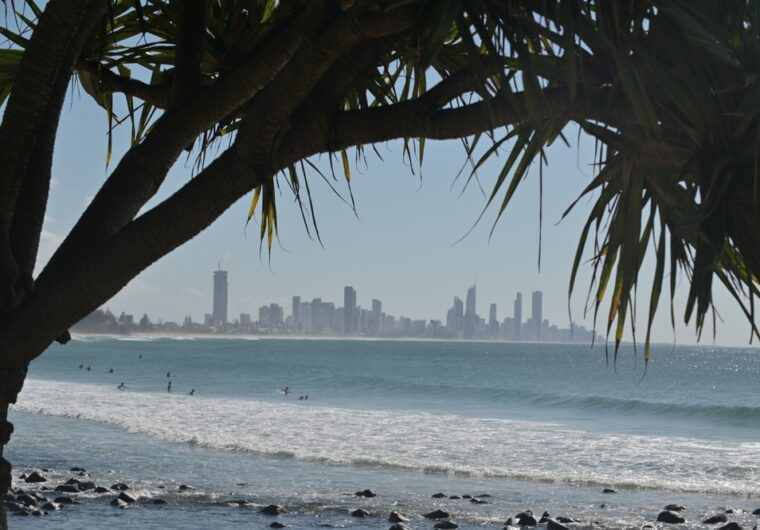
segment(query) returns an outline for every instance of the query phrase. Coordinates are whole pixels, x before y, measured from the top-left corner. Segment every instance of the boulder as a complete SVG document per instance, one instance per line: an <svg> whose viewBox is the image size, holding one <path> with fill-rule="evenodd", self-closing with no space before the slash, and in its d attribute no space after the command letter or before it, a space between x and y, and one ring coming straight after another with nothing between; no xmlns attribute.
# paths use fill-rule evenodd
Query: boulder
<svg viewBox="0 0 760 530"><path fill-rule="evenodd" d="M676 504L669 504L663 508L666 510L669 511L679 512L685 510L684 506Z"/></svg>
<svg viewBox="0 0 760 530"><path fill-rule="evenodd" d="M164 505L168 503L163 499L153 499L152 501L151 499L151 504L156 505Z"/></svg>
<svg viewBox="0 0 760 530"><path fill-rule="evenodd" d="M79 482L78 487L80 491L87 491L94 490L96 487L95 483L91 481L87 481L85 482Z"/></svg>
<svg viewBox="0 0 760 530"><path fill-rule="evenodd" d="M463 496L462 494L462 499L471 499L472 497L472 496L468 494L464 494Z"/></svg>
<svg viewBox="0 0 760 530"><path fill-rule="evenodd" d="M559 516L555 519L559 522L564 524L577 522L576 521L570 518L562 516Z"/></svg>
<svg viewBox="0 0 760 530"><path fill-rule="evenodd" d="M718 530L745 530L738 523L734 522L731 522L717 529Z"/></svg>
<svg viewBox="0 0 760 530"><path fill-rule="evenodd" d="M284 524L276 521L274 522L273 522L268 526L271 528L284 528L285 526Z"/></svg>
<svg viewBox="0 0 760 530"><path fill-rule="evenodd" d="M364 489L366 490L356 491L355 495L360 497L371 498L376 497L376 493L369 489Z"/></svg>
<svg viewBox="0 0 760 530"><path fill-rule="evenodd" d="M117 483L112 485L110 489L112 490L119 491L126 491L131 489L127 484L121 483Z"/></svg>
<svg viewBox="0 0 760 530"><path fill-rule="evenodd" d="M548 511L544 511L541 517L538 522L539 524L547 522L548 520L552 518L552 517Z"/></svg>
<svg viewBox="0 0 760 530"><path fill-rule="evenodd" d="M422 515L426 518L435 520L438 519L446 519L450 517L449 513L439 509Z"/></svg>
<svg viewBox="0 0 760 530"><path fill-rule="evenodd" d="M708 518L703 521L702 520L702 524L714 524L723 523L727 522L727 518L726 515L721 513L722 514L717 514Z"/></svg>
<svg viewBox="0 0 760 530"><path fill-rule="evenodd" d="M2 496L2 500L5 501L15 501L15 495L11 494L12 493L7 493Z"/></svg>
<svg viewBox="0 0 760 530"><path fill-rule="evenodd" d="M760 516L760 508L757 509L752 512L753 515Z"/></svg>
<svg viewBox="0 0 760 530"><path fill-rule="evenodd" d="M20 511L13 512L13 515L18 516L28 516L32 513L29 510L24 508L25 509L18 510Z"/></svg>
<svg viewBox="0 0 760 530"><path fill-rule="evenodd" d="M99 486L94 489L94 493L102 494L103 493L108 493L110 490L102 486Z"/></svg>
<svg viewBox="0 0 760 530"><path fill-rule="evenodd" d="M65 504L73 504L74 500L70 497L66 496L59 496L54 499L54 502L58 504L64 505Z"/></svg>
<svg viewBox="0 0 760 530"><path fill-rule="evenodd" d="M188 491L194 489L188 485L182 484L178 487L179 491Z"/></svg>
<svg viewBox="0 0 760 530"><path fill-rule="evenodd" d="M43 477L41 474L36 471L34 471L24 478L25 483L38 483L47 482L47 478Z"/></svg>
<svg viewBox="0 0 760 530"><path fill-rule="evenodd" d="M37 506L38 500L34 497L25 493L16 496L16 502L20 503L26 506Z"/></svg>
<svg viewBox="0 0 760 530"><path fill-rule="evenodd" d="M63 505L60 505L54 502L47 502L41 507L43 510L52 511L56 511L61 509Z"/></svg>
<svg viewBox="0 0 760 530"><path fill-rule="evenodd" d="M458 528L458 524L455 523L451 521L441 521L443 522L436 523L434 526L435 529L445 530Z"/></svg>
<svg viewBox="0 0 760 530"><path fill-rule="evenodd" d="M48 513L40 510L35 510L31 512L32 517L33 516L40 517L47 514Z"/></svg>
<svg viewBox="0 0 760 530"><path fill-rule="evenodd" d="M392 511L389 516L388 521L393 523L397 523L406 522L410 519L402 515L395 511Z"/></svg>
<svg viewBox="0 0 760 530"><path fill-rule="evenodd" d="M440 492L439 492L432 495L432 498L445 498L446 496L444 493Z"/></svg>
<svg viewBox="0 0 760 530"><path fill-rule="evenodd" d="M617 491L613 489L609 488L604 488L601 493L606 494L612 494L617 493Z"/></svg>
<svg viewBox="0 0 760 530"><path fill-rule="evenodd" d="M370 516L369 512L365 510L360 508L350 512L351 517L364 518Z"/></svg>
<svg viewBox="0 0 760 530"><path fill-rule="evenodd" d="M548 530L568 530L570 529L566 526L560 523L552 518L548 518L546 522Z"/></svg>
<svg viewBox="0 0 760 530"><path fill-rule="evenodd" d="M663 511L658 514L657 519L658 522L662 522L666 523L675 524L684 523L685 519L676 513L671 511Z"/></svg>
<svg viewBox="0 0 760 530"><path fill-rule="evenodd" d="M127 493L122 491L118 496L117 499L129 504L135 503L137 499L131 495Z"/></svg>
<svg viewBox="0 0 760 530"><path fill-rule="evenodd" d="M537 521L534 517L532 512L528 510L517 514L514 518L514 523L518 526L537 526Z"/></svg>
<svg viewBox="0 0 760 530"><path fill-rule="evenodd" d="M462 497L457 495L452 495L448 497L451 500L457 500L462 499Z"/></svg>
<svg viewBox="0 0 760 530"><path fill-rule="evenodd" d="M272 504L260 509L260 513L267 515L279 515L287 513L285 509L281 506Z"/></svg>
<svg viewBox="0 0 760 530"><path fill-rule="evenodd" d="M123 509L127 507L128 505L127 503L118 498L113 498L109 505L119 508Z"/></svg>
<svg viewBox="0 0 760 530"><path fill-rule="evenodd" d="M470 498L470 502L474 504L488 504L488 502L487 501L476 498L472 498L471 500Z"/></svg>
<svg viewBox="0 0 760 530"><path fill-rule="evenodd" d="M73 472L86 472L86 469L84 468L75 466L75 467L70 468L70 471Z"/></svg>
<svg viewBox="0 0 760 530"><path fill-rule="evenodd" d="M70 478L63 484L70 485L75 485L79 484L80 481L79 480L74 478Z"/></svg>
<svg viewBox="0 0 760 530"><path fill-rule="evenodd" d="M26 509L23 505L16 502L15 501L5 500L4 502L6 507L9 512L16 512Z"/></svg>

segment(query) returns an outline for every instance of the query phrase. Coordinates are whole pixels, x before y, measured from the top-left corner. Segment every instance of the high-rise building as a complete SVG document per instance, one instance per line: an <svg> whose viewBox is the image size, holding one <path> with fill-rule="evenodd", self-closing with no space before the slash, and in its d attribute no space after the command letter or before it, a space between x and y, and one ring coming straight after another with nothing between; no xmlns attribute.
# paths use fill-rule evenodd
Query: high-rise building
<svg viewBox="0 0 760 530"><path fill-rule="evenodd" d="M446 328L447 332L450 336L457 337L461 337L463 332L464 318L464 306L462 301L459 297L454 297L453 306L447 311Z"/></svg>
<svg viewBox="0 0 760 530"><path fill-rule="evenodd" d="M543 321L542 308L542 291L534 291L532 294L532 313L531 317L534 328L534 338L541 338L541 330Z"/></svg>
<svg viewBox="0 0 760 530"><path fill-rule="evenodd" d="M350 286L346 286L344 289L344 307L343 318L344 316L343 332L347 334L353 333L356 329L355 324L357 320L356 309L356 292L354 288Z"/></svg>
<svg viewBox="0 0 760 530"><path fill-rule="evenodd" d="M497 307L495 303L491 303L489 311L488 332L489 338L498 338L499 323L497 319Z"/></svg>
<svg viewBox="0 0 760 530"><path fill-rule="evenodd" d="M227 324L228 291L228 272L220 269L213 272L213 306L212 317L214 325Z"/></svg>
<svg viewBox="0 0 760 530"><path fill-rule="evenodd" d="M294 330L299 331L302 329L301 320L301 300L300 296L292 296L292 308L291 313L293 317L293 326Z"/></svg>
<svg viewBox="0 0 760 530"><path fill-rule="evenodd" d="M475 335L475 330L477 321L476 308L476 286L474 285L468 289L466 299L466 304L464 318L464 338L473 338Z"/></svg>
<svg viewBox="0 0 760 530"><path fill-rule="evenodd" d="M371 316L372 322L372 332L377 335L380 334L382 326L382 321L381 317L382 309L382 302L377 299L372 299L372 312Z"/></svg>
<svg viewBox="0 0 760 530"><path fill-rule="evenodd" d="M514 304L514 313L513 318L514 328L512 337L515 341L520 339L522 324L522 294L518 292L515 299Z"/></svg>

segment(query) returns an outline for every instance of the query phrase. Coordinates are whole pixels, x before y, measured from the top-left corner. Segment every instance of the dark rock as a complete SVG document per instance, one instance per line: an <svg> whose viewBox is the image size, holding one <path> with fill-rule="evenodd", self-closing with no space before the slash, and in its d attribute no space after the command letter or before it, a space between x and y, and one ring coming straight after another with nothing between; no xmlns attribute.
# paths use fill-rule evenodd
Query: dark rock
<svg viewBox="0 0 760 530"><path fill-rule="evenodd" d="M357 509L349 513L353 517L364 518L370 516L369 512L363 509Z"/></svg>
<svg viewBox="0 0 760 530"><path fill-rule="evenodd" d="M658 514L657 519L658 522L661 522L673 524L684 523L685 519L676 513L671 511L663 511Z"/></svg>
<svg viewBox="0 0 760 530"><path fill-rule="evenodd" d="M35 510L31 512L32 517L33 516L40 517L47 514L47 513L39 510Z"/></svg>
<svg viewBox="0 0 760 530"><path fill-rule="evenodd" d="M28 510L26 509L21 509L21 510L14 512L13 511L13 515L18 516L28 516L32 513Z"/></svg>
<svg viewBox="0 0 760 530"><path fill-rule="evenodd" d="M443 522L436 523L433 528L444 530L450 529L454 529L458 528L458 524L455 523L451 521L441 521Z"/></svg>
<svg viewBox="0 0 760 530"><path fill-rule="evenodd" d="M446 496L444 493L440 492L439 492L432 495L432 498L445 498Z"/></svg>
<svg viewBox="0 0 760 530"><path fill-rule="evenodd" d="M38 483L47 482L47 479L40 474L38 472L34 471L24 478L25 483Z"/></svg>
<svg viewBox="0 0 760 530"><path fill-rule="evenodd" d="M51 487L47 486L43 486L39 489L42 491L51 491L52 489Z"/></svg>
<svg viewBox="0 0 760 530"><path fill-rule="evenodd" d="M49 473L53 471L52 469L48 468L42 468L41 471L47 473Z"/></svg>
<svg viewBox="0 0 760 530"><path fill-rule="evenodd" d="M276 521L274 522L273 522L268 526L271 528L284 528L285 526L284 524Z"/></svg>
<svg viewBox="0 0 760 530"><path fill-rule="evenodd" d="M702 520L702 524L712 524L723 523L727 522L727 518L725 514L718 514L708 518L703 521Z"/></svg>
<svg viewBox="0 0 760 530"><path fill-rule="evenodd" d="M598 506L601 508L607 508L608 506L608 505L604 503Z"/></svg>
<svg viewBox="0 0 760 530"><path fill-rule="evenodd" d="M2 497L3 502L4 501L14 501L16 496L10 493L8 493L4 495Z"/></svg>
<svg viewBox="0 0 760 530"><path fill-rule="evenodd" d="M457 500L462 499L462 497L457 495L452 495L448 497L451 500Z"/></svg>
<svg viewBox="0 0 760 530"><path fill-rule="evenodd" d="M39 501L46 502L48 499L43 495L37 492L30 492L29 494L34 497Z"/></svg>
<svg viewBox="0 0 760 530"><path fill-rule="evenodd" d="M126 491L131 489L129 486L123 483L117 483L112 485L110 489L112 490L119 491Z"/></svg>
<svg viewBox="0 0 760 530"><path fill-rule="evenodd" d="M472 497L471 495L467 494L463 495L462 494L462 499L471 499Z"/></svg>
<svg viewBox="0 0 760 530"><path fill-rule="evenodd" d="M137 499L131 495L127 493L122 491L118 496L117 499L129 504L136 502Z"/></svg>
<svg viewBox="0 0 760 530"><path fill-rule="evenodd" d="M63 484L70 485L75 485L79 484L80 481L74 478L70 478Z"/></svg>
<svg viewBox="0 0 760 530"><path fill-rule="evenodd" d="M84 471L78 473L78 476L85 477L89 476L90 474L88 472Z"/></svg>
<svg viewBox="0 0 760 530"><path fill-rule="evenodd" d="M193 488L184 484L181 484L178 489L180 490L178 491L185 491L192 490Z"/></svg>
<svg viewBox="0 0 760 530"><path fill-rule="evenodd" d="M16 496L16 501L27 506L37 506L38 500L34 497L25 493Z"/></svg>
<svg viewBox="0 0 760 530"><path fill-rule="evenodd" d="M446 519L450 517L449 513L439 509L436 510L425 514L422 516L428 519Z"/></svg>
<svg viewBox="0 0 760 530"><path fill-rule="evenodd" d="M122 509L127 507L128 505L127 503L118 498L114 498L110 503L110 505Z"/></svg>
<svg viewBox="0 0 760 530"><path fill-rule="evenodd" d="M70 497L66 496L59 496L54 499L54 502L60 504L73 504L74 500Z"/></svg>
<svg viewBox="0 0 760 530"><path fill-rule="evenodd" d="M21 510L24 510L25 508L24 506L14 501L13 501L8 500L4 501L6 507L9 512L17 512Z"/></svg>
<svg viewBox="0 0 760 530"><path fill-rule="evenodd" d="M164 505L168 503L163 499L153 499L152 501L151 499L151 504L158 505Z"/></svg>
<svg viewBox="0 0 760 530"><path fill-rule="evenodd" d="M358 491L354 494L360 497L371 498L376 497L376 493L369 489L364 489L366 490Z"/></svg>
<svg viewBox="0 0 760 530"><path fill-rule="evenodd" d="M521 526L536 526L537 522L533 515L532 511L526 511L520 513L516 515L514 519L516 525Z"/></svg>
<svg viewBox="0 0 760 530"><path fill-rule="evenodd" d="M75 485L69 484L63 484L65 485L60 485L56 487L54 491L58 492L67 493L77 493L81 490Z"/></svg>
<svg viewBox="0 0 760 530"><path fill-rule="evenodd" d="M546 523L552 518L548 511L545 511L542 515L538 522L540 524Z"/></svg>
<svg viewBox="0 0 760 530"><path fill-rule="evenodd" d="M102 494L103 493L108 493L110 490L102 486L99 486L94 489L94 493Z"/></svg>
<svg viewBox="0 0 760 530"><path fill-rule="evenodd" d="M731 522L717 529L718 530L745 530L738 523L734 522Z"/></svg>
<svg viewBox="0 0 760 530"><path fill-rule="evenodd" d="M489 498L493 497L489 494L485 493L486 494L481 494L474 496L477 498Z"/></svg>
<svg viewBox="0 0 760 530"><path fill-rule="evenodd" d="M663 508L666 510L669 511L679 512L685 510L684 506L675 504L669 504Z"/></svg>
<svg viewBox="0 0 760 530"><path fill-rule="evenodd" d="M724 513L729 514L733 514L734 512L734 510L730 508L724 510Z"/></svg>
<svg viewBox="0 0 760 530"><path fill-rule="evenodd" d="M753 515L760 516L760 508L757 509L752 512Z"/></svg>
<svg viewBox="0 0 760 530"><path fill-rule="evenodd" d="M75 467L70 468L70 471L73 472L86 472L86 468L85 470L84 468L75 466Z"/></svg>
<svg viewBox="0 0 760 530"><path fill-rule="evenodd" d="M260 514L261 513L268 515L279 515L287 513L285 509L281 506L272 504L265 507L260 510Z"/></svg>
<svg viewBox="0 0 760 530"><path fill-rule="evenodd" d="M51 511L55 511L59 510L63 507L62 506L54 502L46 502L42 507L43 510Z"/></svg>
<svg viewBox="0 0 760 530"><path fill-rule="evenodd" d="M556 519L558 522L566 524L568 523L572 523L576 522L576 521L570 518L562 516L558 516Z"/></svg>
<svg viewBox="0 0 760 530"><path fill-rule="evenodd" d="M82 491L87 491L94 490L96 487L95 483L91 481L88 481L84 482L80 482L78 485L79 490Z"/></svg>
<svg viewBox="0 0 760 530"><path fill-rule="evenodd" d="M410 520L409 519L395 511L392 511L389 516L388 521L394 523L406 522Z"/></svg>
<svg viewBox="0 0 760 530"><path fill-rule="evenodd" d="M606 494L612 494L617 493L617 491L613 489L609 488L604 488L601 493Z"/></svg>
<svg viewBox="0 0 760 530"><path fill-rule="evenodd" d="M469 500L471 501L470 502L474 504L488 504L488 502L477 498L473 498Z"/></svg>
<svg viewBox="0 0 760 530"><path fill-rule="evenodd" d="M566 526L551 518L548 518L546 522L547 524L547 529L550 530L568 530L570 529Z"/></svg>

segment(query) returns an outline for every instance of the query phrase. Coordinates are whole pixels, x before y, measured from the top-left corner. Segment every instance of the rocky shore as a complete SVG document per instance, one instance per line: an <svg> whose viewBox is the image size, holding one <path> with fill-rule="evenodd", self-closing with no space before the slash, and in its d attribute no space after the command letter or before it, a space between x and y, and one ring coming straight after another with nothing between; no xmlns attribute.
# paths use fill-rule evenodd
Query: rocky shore
<svg viewBox="0 0 760 530"><path fill-rule="evenodd" d="M147 494L125 482L116 481L110 484L97 484L85 468L73 467L66 471L47 469L29 469L14 476L14 488L2 499L10 514L17 517L53 517L62 510L73 510L85 503L103 505L104 509L122 510L143 507L159 508L171 503L176 504L181 497L193 493L195 488L185 484L157 487L161 494ZM389 530L410 530L414 528L455 529L461 527L455 514L463 512L464 502L472 506L490 504L492 494L449 494L438 492L431 494L431 504L435 509L422 513L409 513L393 510L381 511L362 504L364 500L378 497L372 489L364 489L341 495L356 498L356 507L346 513L355 521L366 520L367 526L378 528L383 520L390 524ZM708 528L714 530L759 530L760 509L723 508L705 517L690 513L688 507L677 504L669 504L662 507L654 521L641 526L641 530L654 530L658 528ZM504 523L476 525L483 528L490 527L517 530L529 528L552 530L578 530L620 527L606 522L544 512L539 516L529 509L511 516L505 516ZM270 528L297 527L288 521L289 516L297 515L288 511L287 507L276 504L261 504L249 499L231 499L213 502L212 505L248 510L272 521L267 523ZM614 495L619 493L611 489L602 489L600 495Z"/></svg>

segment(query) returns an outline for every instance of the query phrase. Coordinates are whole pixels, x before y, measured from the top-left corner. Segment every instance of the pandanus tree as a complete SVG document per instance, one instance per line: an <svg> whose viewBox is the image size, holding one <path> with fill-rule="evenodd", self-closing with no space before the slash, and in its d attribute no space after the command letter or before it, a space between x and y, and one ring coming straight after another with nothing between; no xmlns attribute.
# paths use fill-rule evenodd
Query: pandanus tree
<svg viewBox="0 0 760 530"><path fill-rule="evenodd" d="M252 192L251 215L259 218L262 241L270 246L277 229L276 189L291 190L308 227L316 228L308 180L316 156L327 155L350 177L350 160L378 143L400 139L402 156L423 156L425 140L460 139L474 169L499 152L506 153L500 171L492 176L485 206L502 214L531 167L547 163L545 148L574 126L597 142L595 173L584 192L592 201L572 265L570 295L583 256L591 259L590 309L596 315L604 303L603 324L617 349L633 305L643 257L653 257L644 356L649 357L650 330L663 287L669 291L671 319L676 277L685 273L690 285L683 318L701 331L712 308L713 283L723 284L742 308L755 335L754 301L760 269L760 1L742 0L50 0L42 6L30 0L6 0L0 57L0 339L0 452L13 432L6 413L22 388L28 364L54 341L66 342L69 327L111 298L146 267L199 233L240 197ZM104 108L106 132L120 123L131 124L131 146L111 170L91 203L41 272L33 277L51 179L51 163L62 105L72 82ZM142 207L159 190L172 164L188 150L200 154L195 173L178 191L145 212ZM10 463L0 459L0 494L10 487ZM224 137L223 149L204 154Z"/></svg>

